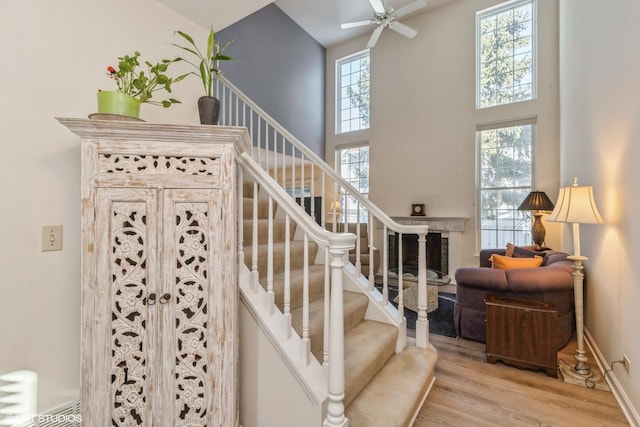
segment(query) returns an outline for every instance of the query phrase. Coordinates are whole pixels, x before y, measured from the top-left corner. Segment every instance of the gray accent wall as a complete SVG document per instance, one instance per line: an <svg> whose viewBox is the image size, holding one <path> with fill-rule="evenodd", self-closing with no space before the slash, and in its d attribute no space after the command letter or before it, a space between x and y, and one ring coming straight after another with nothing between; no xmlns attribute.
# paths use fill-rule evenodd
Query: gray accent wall
<svg viewBox="0 0 640 427"><path fill-rule="evenodd" d="M233 39L237 40L225 51L236 59L221 64L223 75L271 116L319 156L323 158L325 149L325 49L273 3L217 33L218 39L223 43Z"/></svg>

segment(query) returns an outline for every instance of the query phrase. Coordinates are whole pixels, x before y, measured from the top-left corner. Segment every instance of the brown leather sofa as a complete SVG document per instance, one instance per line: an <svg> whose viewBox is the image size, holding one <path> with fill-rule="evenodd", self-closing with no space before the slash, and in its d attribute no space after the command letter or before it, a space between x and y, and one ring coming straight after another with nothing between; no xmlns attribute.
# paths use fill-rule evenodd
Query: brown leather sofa
<svg viewBox="0 0 640 427"><path fill-rule="evenodd" d="M502 270L491 268L490 256L495 253L504 255L505 249L487 249L480 252L480 268L458 268L455 273L457 288L456 303L454 307L454 324L459 337L486 343L485 328L485 297L490 294L534 299L552 303L558 312L557 321L556 348L559 349L565 346L572 336L574 321L574 312L573 283L571 261L566 259L567 253L552 251L542 251L536 253L544 258L543 265L539 267Z"/></svg>

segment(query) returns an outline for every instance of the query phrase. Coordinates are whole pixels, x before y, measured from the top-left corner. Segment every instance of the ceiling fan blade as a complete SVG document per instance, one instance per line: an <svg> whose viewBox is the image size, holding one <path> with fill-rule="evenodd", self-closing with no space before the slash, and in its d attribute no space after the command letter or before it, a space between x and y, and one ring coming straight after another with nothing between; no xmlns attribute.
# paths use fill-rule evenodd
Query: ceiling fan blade
<svg viewBox="0 0 640 427"><path fill-rule="evenodd" d="M384 27L381 25L374 30L367 44L367 48L373 48L376 44L379 38Z"/></svg>
<svg viewBox="0 0 640 427"><path fill-rule="evenodd" d="M417 0L415 1L396 10L395 9L394 15L399 18L403 16L414 12L422 8L426 7L427 4L426 0Z"/></svg>
<svg viewBox="0 0 640 427"><path fill-rule="evenodd" d="M395 21L394 21L389 24L389 28L390 28L406 37L411 39L417 35L417 31L399 22Z"/></svg>
<svg viewBox="0 0 640 427"><path fill-rule="evenodd" d="M386 10L381 0L369 0L370 3L374 10L376 14L382 14L386 13Z"/></svg>
<svg viewBox="0 0 640 427"><path fill-rule="evenodd" d="M371 20L368 20L364 21L358 21L354 22L344 23L341 26L342 29L345 29L357 27L368 25L375 23L375 22Z"/></svg>

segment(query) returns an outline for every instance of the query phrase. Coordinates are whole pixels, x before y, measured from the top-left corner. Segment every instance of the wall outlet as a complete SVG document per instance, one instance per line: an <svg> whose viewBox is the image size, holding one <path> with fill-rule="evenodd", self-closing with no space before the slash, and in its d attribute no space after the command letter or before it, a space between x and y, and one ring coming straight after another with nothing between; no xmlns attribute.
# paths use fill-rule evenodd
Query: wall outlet
<svg viewBox="0 0 640 427"><path fill-rule="evenodd" d="M630 372L630 362L629 358L625 355L623 353L622 362L624 368L628 375Z"/></svg>

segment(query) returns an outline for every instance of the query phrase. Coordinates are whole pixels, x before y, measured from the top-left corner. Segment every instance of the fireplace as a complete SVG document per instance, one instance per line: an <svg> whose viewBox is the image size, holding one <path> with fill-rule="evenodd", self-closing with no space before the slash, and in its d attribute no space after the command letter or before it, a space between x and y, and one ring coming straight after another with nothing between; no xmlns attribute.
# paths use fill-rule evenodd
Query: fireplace
<svg viewBox="0 0 640 427"><path fill-rule="evenodd" d="M441 271L449 275L454 283L453 276L455 270L461 266L461 236L464 231L464 226L468 217L429 217L412 216L408 217L392 217L392 219L401 224L412 225L420 225L427 224L430 228L426 236L427 242L427 267L433 269ZM404 266L408 262L417 263L417 235L403 234L403 258ZM398 237L393 231L387 237L389 245L389 268L397 267L398 261L397 243Z"/></svg>
<svg viewBox="0 0 640 427"><path fill-rule="evenodd" d="M437 232L426 234L426 254L427 268L442 272L449 275L448 266L448 238ZM418 267L418 251L419 247L417 234L402 234L402 262L403 266L414 267ZM388 235L389 243L389 257L388 262L389 268L397 268L399 259L398 255L398 251L400 240L398 233Z"/></svg>

